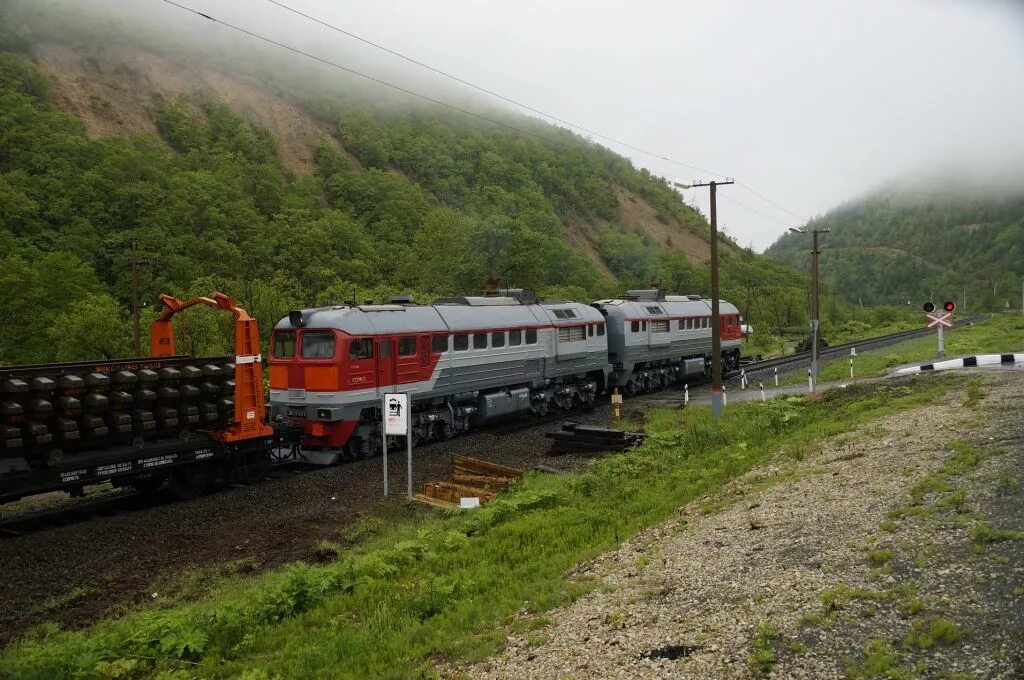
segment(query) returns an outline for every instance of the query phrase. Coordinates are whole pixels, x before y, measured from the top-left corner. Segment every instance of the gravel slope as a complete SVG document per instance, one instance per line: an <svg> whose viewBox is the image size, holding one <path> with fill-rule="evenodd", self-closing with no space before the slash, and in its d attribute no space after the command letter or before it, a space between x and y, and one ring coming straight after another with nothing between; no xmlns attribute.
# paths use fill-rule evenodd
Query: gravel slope
<svg viewBox="0 0 1024 680"><path fill-rule="evenodd" d="M497 678L747 678L762 675L784 678L866 677L865 650L874 641L881 651L873 660L902 670L910 677L1024 678L1024 539L980 544L969 533L982 522L1004 529L1024 530L1024 373L984 374L986 397L979 410L964 408L961 394L949 395L942 403L893 416L835 439L801 461L788 460L755 470L714 496L683 507L677 518L643 532L617 550L580 567L573 576L598 579L602 586L570 606L541 615L522 614L524 618L551 619L517 627L535 631L511 638L499 657L472 667L446 670L450 677ZM973 470L945 481L950 489L929 491L920 504L935 511L885 525L890 510L913 503L908 490L951 458L946 442L969 435L989 456ZM910 632L926 630L940 618L956 625L956 639L907 643ZM943 502L959 491L965 493L963 503Z"/></svg>

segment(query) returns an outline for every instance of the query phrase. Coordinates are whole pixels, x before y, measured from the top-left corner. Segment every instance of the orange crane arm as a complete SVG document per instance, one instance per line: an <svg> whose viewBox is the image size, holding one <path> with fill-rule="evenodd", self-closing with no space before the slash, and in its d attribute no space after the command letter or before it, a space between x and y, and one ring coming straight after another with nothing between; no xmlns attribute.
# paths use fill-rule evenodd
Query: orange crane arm
<svg viewBox="0 0 1024 680"><path fill-rule="evenodd" d="M235 385L234 418L225 430L215 433L213 438L223 442L235 442L257 437L271 436L274 431L263 422L265 405L263 389L262 367L257 322L229 296L215 291L212 297L196 297L184 302L168 295L161 295L160 299L166 308L151 325L150 355L154 357L175 356L174 334L172 319L175 314L197 304L212 306L229 312L235 317Z"/></svg>

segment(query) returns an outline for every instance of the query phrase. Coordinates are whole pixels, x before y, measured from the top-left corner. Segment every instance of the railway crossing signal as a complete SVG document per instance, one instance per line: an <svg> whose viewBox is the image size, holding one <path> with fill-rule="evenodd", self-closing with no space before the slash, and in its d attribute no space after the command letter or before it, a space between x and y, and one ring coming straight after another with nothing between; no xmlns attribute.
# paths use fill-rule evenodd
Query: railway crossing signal
<svg viewBox="0 0 1024 680"><path fill-rule="evenodd" d="M938 334L938 357L944 357L943 327L953 328L953 324L951 320L952 314L956 307L955 302L947 300L943 305L944 313L933 313L937 310L933 302L928 302L924 303L923 308L929 321L926 328L931 328L936 327Z"/></svg>

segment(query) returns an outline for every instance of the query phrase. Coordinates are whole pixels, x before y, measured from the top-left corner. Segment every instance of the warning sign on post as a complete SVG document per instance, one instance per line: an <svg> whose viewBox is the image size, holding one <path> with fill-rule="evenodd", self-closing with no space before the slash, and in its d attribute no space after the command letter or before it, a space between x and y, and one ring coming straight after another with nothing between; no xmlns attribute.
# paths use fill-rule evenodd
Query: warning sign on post
<svg viewBox="0 0 1024 680"><path fill-rule="evenodd" d="M407 394L399 394L385 394L383 398L383 403L382 407L384 415L384 433L387 435L406 435L408 431L409 407Z"/></svg>

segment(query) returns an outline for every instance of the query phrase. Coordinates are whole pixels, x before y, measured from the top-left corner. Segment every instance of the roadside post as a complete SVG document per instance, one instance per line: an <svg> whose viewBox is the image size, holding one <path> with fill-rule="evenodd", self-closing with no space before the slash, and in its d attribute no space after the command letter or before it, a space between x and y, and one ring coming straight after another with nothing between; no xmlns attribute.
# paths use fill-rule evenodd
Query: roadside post
<svg viewBox="0 0 1024 680"><path fill-rule="evenodd" d="M766 394L765 394L763 382L759 382L760 395L761 397L762 402L766 401Z"/></svg>
<svg viewBox="0 0 1024 680"><path fill-rule="evenodd" d="M778 369L776 366L774 369L774 381L775 387L779 387Z"/></svg>
<svg viewBox="0 0 1024 680"><path fill-rule="evenodd" d="M722 387L722 402L723 406L727 406L727 391L724 385Z"/></svg>
<svg viewBox="0 0 1024 680"><path fill-rule="evenodd" d="M689 402L688 383L684 383L684 406L687 406Z"/></svg>
<svg viewBox="0 0 1024 680"><path fill-rule="evenodd" d="M814 392L814 381L812 373L812 369L810 367L807 369L808 381L808 388L809 392Z"/></svg>
<svg viewBox="0 0 1024 680"><path fill-rule="evenodd" d="M745 390L748 385L745 369L741 369L741 389Z"/></svg>
<svg viewBox="0 0 1024 680"><path fill-rule="evenodd" d="M619 392L618 388L614 388L612 393L611 400L613 406L615 423L617 424L621 422L621 410L622 396Z"/></svg>
<svg viewBox="0 0 1024 680"><path fill-rule="evenodd" d="M388 497L388 476L387 439L388 435L406 436L407 444L408 488L409 497L412 498L412 433L408 394L400 393L388 393L383 396L382 406L383 420L383 446L384 496Z"/></svg>
<svg viewBox="0 0 1024 680"><path fill-rule="evenodd" d="M849 363L850 361L850 378L853 379L854 377L854 358L857 356L855 347L851 348Z"/></svg>

